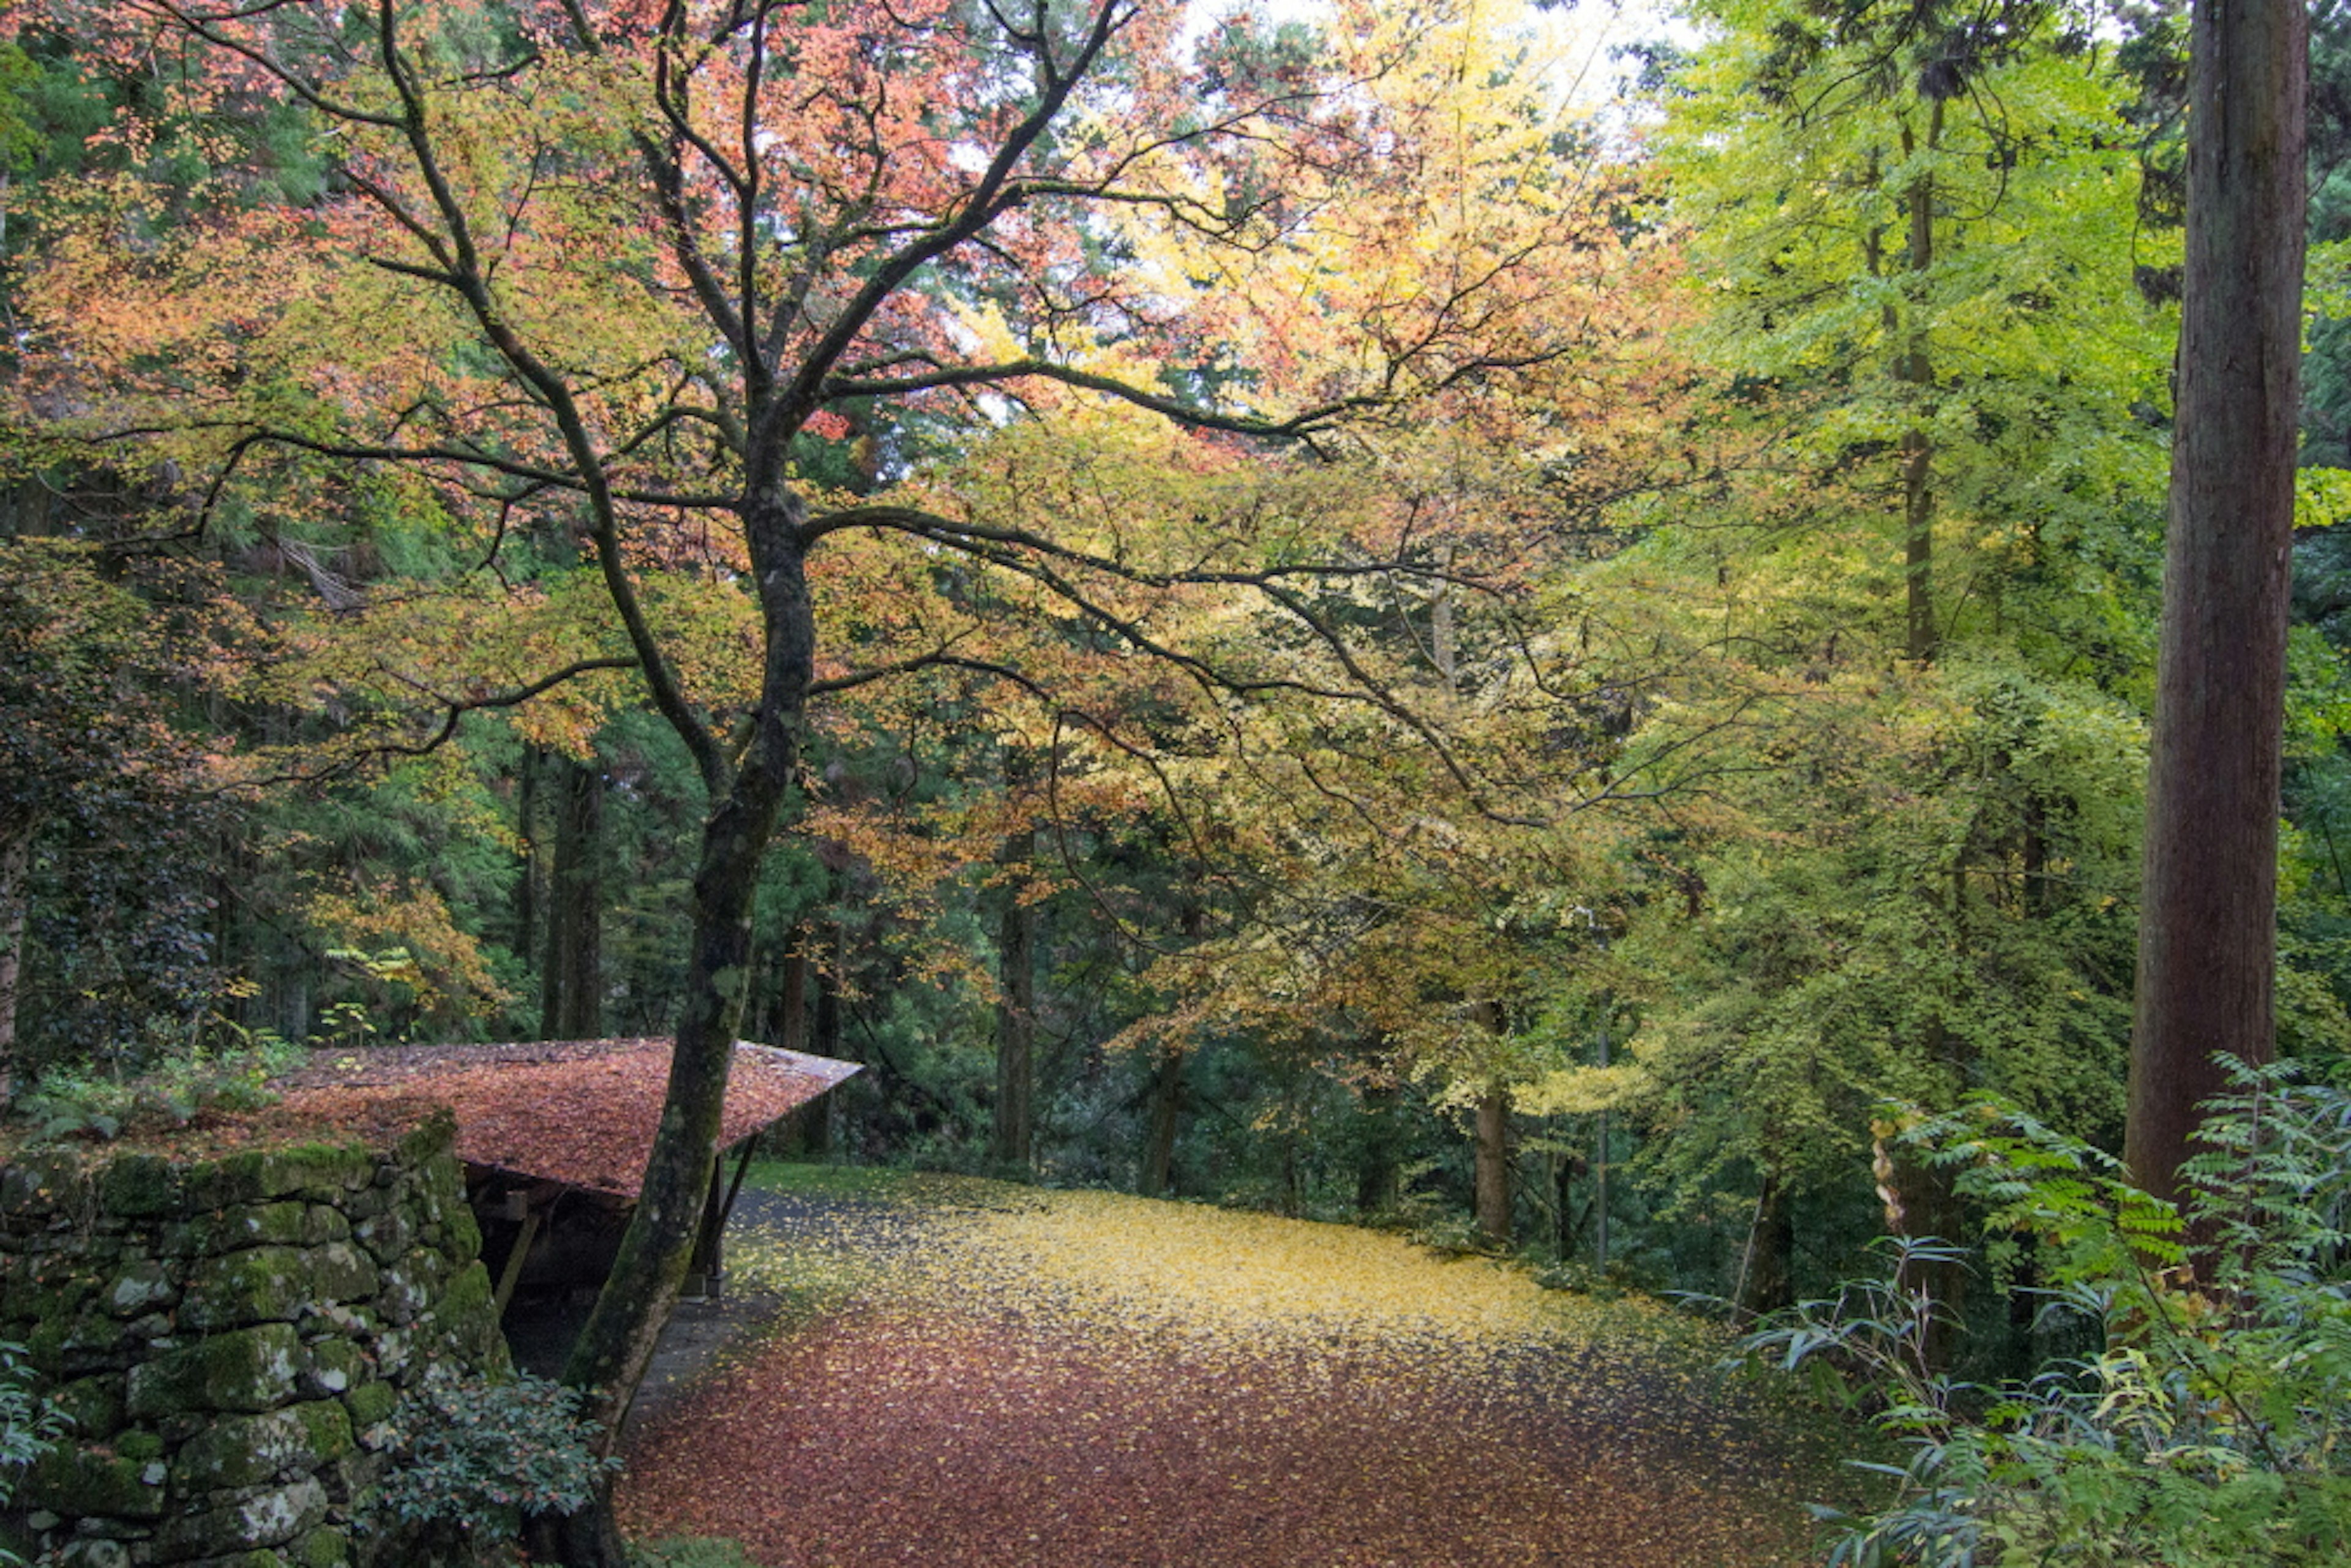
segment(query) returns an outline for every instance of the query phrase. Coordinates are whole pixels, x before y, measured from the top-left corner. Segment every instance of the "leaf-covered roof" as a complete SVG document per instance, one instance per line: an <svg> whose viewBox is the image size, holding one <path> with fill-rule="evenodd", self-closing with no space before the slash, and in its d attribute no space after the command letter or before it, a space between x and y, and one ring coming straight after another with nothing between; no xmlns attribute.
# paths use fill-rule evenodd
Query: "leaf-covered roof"
<svg viewBox="0 0 2351 1568"><path fill-rule="evenodd" d="M633 1200L649 1156L663 1103L672 1042L664 1038L366 1049L321 1057L288 1082L287 1106L338 1124L389 1102L444 1103L457 1118L456 1154L469 1165ZM735 1049L719 1143L730 1147L857 1072L855 1064L738 1040Z"/></svg>

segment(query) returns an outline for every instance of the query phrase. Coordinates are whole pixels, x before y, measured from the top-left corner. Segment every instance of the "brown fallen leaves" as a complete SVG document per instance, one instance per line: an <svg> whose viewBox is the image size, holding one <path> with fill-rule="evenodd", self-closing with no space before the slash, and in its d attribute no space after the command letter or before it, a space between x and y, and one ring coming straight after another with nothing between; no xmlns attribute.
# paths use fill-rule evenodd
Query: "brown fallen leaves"
<svg viewBox="0 0 2351 1568"><path fill-rule="evenodd" d="M771 1274L803 1261L835 1304L723 1367L636 1432L620 1501L632 1534L733 1536L768 1568L894 1563L1100 1568L1442 1568L1493 1564L1688 1565L1800 1562L1816 1458L1774 1437L1702 1373L1704 1347L1653 1310L1582 1306L1482 1263L1442 1263L1390 1237L1094 1194L1043 1195L1008 1208L915 1215L884 1207L797 1203L799 1244L744 1236L737 1273Z"/></svg>

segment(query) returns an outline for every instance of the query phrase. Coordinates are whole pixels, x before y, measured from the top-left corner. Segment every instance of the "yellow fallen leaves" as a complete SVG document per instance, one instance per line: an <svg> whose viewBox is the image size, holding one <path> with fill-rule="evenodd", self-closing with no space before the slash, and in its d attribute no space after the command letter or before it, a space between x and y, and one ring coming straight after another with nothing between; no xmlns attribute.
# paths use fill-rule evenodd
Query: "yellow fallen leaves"
<svg viewBox="0 0 2351 1568"><path fill-rule="evenodd" d="M927 1176L890 1195L841 1206L786 1202L773 1222L741 1228L729 1254L735 1278L754 1287L1017 1313L1048 1309L1065 1329L1159 1335L1250 1349L1418 1343L1433 1354L1499 1353L1511 1348L1684 1343L1703 1331L1645 1301L1599 1301L1543 1290L1521 1272L1481 1259L1444 1259L1394 1234L1098 1191L1050 1191Z"/></svg>

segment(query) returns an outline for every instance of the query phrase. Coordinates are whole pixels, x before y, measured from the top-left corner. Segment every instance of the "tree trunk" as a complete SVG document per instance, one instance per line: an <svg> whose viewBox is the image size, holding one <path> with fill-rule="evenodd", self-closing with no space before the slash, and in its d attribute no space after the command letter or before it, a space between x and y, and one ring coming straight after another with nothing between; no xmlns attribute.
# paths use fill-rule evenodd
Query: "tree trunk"
<svg viewBox="0 0 2351 1568"><path fill-rule="evenodd" d="M562 1380L583 1394L583 1413L602 1427L601 1451L610 1453L684 1281L713 1174L734 1045L728 1022L737 1017L751 957L753 910L759 870L798 768L807 693L813 676L815 626L807 582L800 504L783 486L753 482L743 512L765 624L766 656L759 702L739 759L727 777L726 749L682 706L671 716L703 768L711 797L692 889L689 963L662 1114L636 1203L611 1273L565 1364ZM566 1528L567 1568L622 1568L607 1494Z"/></svg>
<svg viewBox="0 0 2351 1568"><path fill-rule="evenodd" d="M1507 1247L1512 1239L1510 1131L1510 1094L1506 1086L1497 1082L1490 1083L1477 1103L1475 1140L1475 1207L1477 1229L1489 1241Z"/></svg>
<svg viewBox="0 0 2351 1568"><path fill-rule="evenodd" d="M2216 1052L2260 1062L2273 1054L2276 832L2297 430L2304 208L2305 9L2300 0L2196 1L2192 23L2186 264L2157 697L2152 743L2125 1161L2135 1181L2158 1197L2176 1196L2178 1170L2195 1147L2199 1103L2229 1086Z"/></svg>
<svg viewBox="0 0 2351 1568"><path fill-rule="evenodd" d="M1388 1211L1396 1206L1400 1173L1395 1087L1385 1084L1367 1085L1363 1094L1364 1135L1360 1145L1356 1176L1356 1207L1366 1218Z"/></svg>
<svg viewBox="0 0 2351 1568"><path fill-rule="evenodd" d="M523 748L517 772L517 832L521 844L521 866L515 894L516 939L513 951L526 957L541 954L540 921L545 904L542 885L545 871L538 836L538 781L545 764L545 754L536 747ZM547 1015L542 1006L542 1025Z"/></svg>
<svg viewBox="0 0 2351 1568"><path fill-rule="evenodd" d="M12 1103L16 1066L16 1045L22 948L26 935L29 904L28 889L34 823L29 820L0 819L0 1111Z"/></svg>
<svg viewBox="0 0 2351 1568"><path fill-rule="evenodd" d="M1902 439L1906 559L1907 652L1910 659L1924 663L1937 656L1938 638L1931 592L1935 499L1932 485L1933 440L1922 425L1907 433ZM1926 277L1934 264L1934 190L1931 177L1921 177L1912 184L1906 197L1908 218L1907 268L1913 282L1912 319L1896 377L1915 389L1912 396L1922 399L1934 382L1929 340L1924 319ZM1938 99L1930 109L1926 147L1931 152L1938 145L1943 125L1943 101ZM1907 130L1903 137L1906 158L1915 151L1912 138Z"/></svg>
<svg viewBox="0 0 2351 1568"><path fill-rule="evenodd" d="M797 923L787 936L788 949L783 960L782 980L771 1037L781 1048L801 1053L808 1050L809 1033L807 993L810 965L803 946L806 928Z"/></svg>
<svg viewBox="0 0 2351 1568"><path fill-rule="evenodd" d="M604 1034L601 958L602 779L600 768L564 758L552 758L556 783L554 856L549 891L546 958L542 970L542 1039L590 1040Z"/></svg>
<svg viewBox="0 0 2351 1568"><path fill-rule="evenodd" d="M1036 907L1023 901L1017 883L1008 887L998 923L999 992L996 1035L997 1096L993 1129L993 1154L998 1163L1027 1171L1032 1159L1036 999L1034 945L1038 921ZM1024 873L1034 853L1035 835L1033 828L1008 838L999 861L1019 875Z"/></svg>
<svg viewBox="0 0 2351 1568"><path fill-rule="evenodd" d="M1179 1048L1163 1048L1151 1081L1145 1145L1138 1176L1138 1193L1147 1197L1162 1197L1170 1191L1174 1152L1185 1095L1185 1054Z"/></svg>
<svg viewBox="0 0 2351 1568"><path fill-rule="evenodd" d="M1774 1169L1765 1168L1742 1269L1736 1306L1741 1317L1750 1320L1791 1305L1794 1300L1792 1275L1795 1232L1786 1184Z"/></svg>

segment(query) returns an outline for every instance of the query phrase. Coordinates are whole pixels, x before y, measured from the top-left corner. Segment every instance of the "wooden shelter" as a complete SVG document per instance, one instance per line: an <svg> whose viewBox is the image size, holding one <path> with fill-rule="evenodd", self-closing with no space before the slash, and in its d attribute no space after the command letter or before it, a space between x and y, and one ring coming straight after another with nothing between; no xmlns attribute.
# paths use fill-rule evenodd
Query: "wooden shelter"
<svg viewBox="0 0 2351 1568"><path fill-rule="evenodd" d="M597 1286L608 1273L649 1159L665 1092L672 1042L663 1039L619 1039L587 1041L364 1048L320 1058L288 1082L287 1103L332 1123L376 1100L444 1104L457 1120L455 1145L503 1310L518 1287ZM714 1179L688 1281L688 1293L716 1294L723 1278L722 1235L759 1133L859 1071L857 1064L738 1040L730 1074Z"/></svg>

